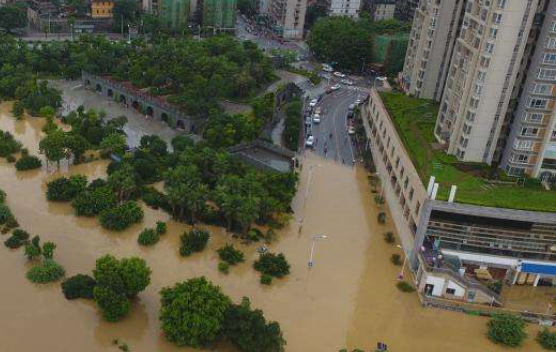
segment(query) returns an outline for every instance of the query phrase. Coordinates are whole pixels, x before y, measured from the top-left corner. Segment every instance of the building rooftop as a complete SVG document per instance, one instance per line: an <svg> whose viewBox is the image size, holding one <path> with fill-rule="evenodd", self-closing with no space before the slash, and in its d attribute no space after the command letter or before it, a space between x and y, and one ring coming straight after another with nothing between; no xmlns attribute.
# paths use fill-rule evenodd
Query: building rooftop
<svg viewBox="0 0 556 352"><path fill-rule="evenodd" d="M431 101L409 97L401 93L385 92L380 92L381 99L389 114L420 177L423 184L427 186L430 176L434 176L439 186L436 200L447 200L451 185L458 185L454 202L483 206L549 212L556 212L556 190L545 190L537 180L510 178L501 170L495 167L480 163L465 163L458 161L453 155L448 155L439 147L433 133L438 109L438 105Z"/></svg>

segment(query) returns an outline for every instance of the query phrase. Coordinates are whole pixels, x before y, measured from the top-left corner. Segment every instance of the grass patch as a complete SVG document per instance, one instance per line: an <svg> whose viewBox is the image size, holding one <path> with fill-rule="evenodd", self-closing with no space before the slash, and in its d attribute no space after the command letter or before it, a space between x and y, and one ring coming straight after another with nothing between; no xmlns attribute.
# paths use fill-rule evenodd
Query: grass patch
<svg viewBox="0 0 556 352"><path fill-rule="evenodd" d="M423 184L427 185L430 176L434 175L440 186L437 196L438 200L447 200L451 185L457 185L456 202L473 205L526 210L556 212L556 191L546 191L538 184L530 183L525 186L489 183L487 179L491 175L499 175L500 171L488 165L480 163L463 163L458 161L455 156L445 154L442 150L433 149L432 145L437 142L433 133L438 110L438 105L431 101L409 97L399 93L381 92L380 96L387 109L407 152L411 158ZM504 180L518 181L504 176Z"/></svg>

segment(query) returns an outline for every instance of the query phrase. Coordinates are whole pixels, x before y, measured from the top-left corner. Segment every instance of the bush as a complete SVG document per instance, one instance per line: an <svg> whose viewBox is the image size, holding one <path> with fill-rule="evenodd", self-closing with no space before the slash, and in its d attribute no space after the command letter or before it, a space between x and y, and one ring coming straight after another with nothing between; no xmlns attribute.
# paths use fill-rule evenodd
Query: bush
<svg viewBox="0 0 556 352"><path fill-rule="evenodd" d="M229 264L225 262L220 262L218 265L218 270L223 273L226 274L230 273L229 272Z"/></svg>
<svg viewBox="0 0 556 352"><path fill-rule="evenodd" d="M34 156L26 155L28 156L22 156L15 164L16 169L20 171L30 170L39 168L43 165L41 161L38 157Z"/></svg>
<svg viewBox="0 0 556 352"><path fill-rule="evenodd" d="M281 278L289 274L290 272L290 266L285 257L282 253L277 255L272 253L265 253L260 255L259 259L254 263L254 269L264 274L269 275L274 277Z"/></svg>
<svg viewBox="0 0 556 352"><path fill-rule="evenodd" d="M180 250L180 254L183 256L188 256L195 252L199 252L205 249L210 237L209 231L202 229L192 229L192 230L183 234L180 238L181 243Z"/></svg>
<svg viewBox="0 0 556 352"><path fill-rule="evenodd" d="M227 244L226 245L218 249L217 251L221 260L225 262L230 265L235 265L239 263L244 261L244 253L239 250L235 249L233 245Z"/></svg>
<svg viewBox="0 0 556 352"><path fill-rule="evenodd" d="M542 331L538 332L537 338L537 342L545 349L547 350L556 351L556 332L551 332L546 328L545 327Z"/></svg>
<svg viewBox="0 0 556 352"><path fill-rule="evenodd" d="M138 239L138 243L141 245L146 246L152 245L158 242L160 238L159 234L153 229L144 229L139 235Z"/></svg>
<svg viewBox="0 0 556 352"><path fill-rule="evenodd" d="M75 175L68 178L64 177L59 178L47 183L47 191L46 196L49 201L69 201L85 190L87 184L87 180L85 176L81 175Z"/></svg>
<svg viewBox="0 0 556 352"><path fill-rule="evenodd" d="M167 230L167 226L165 222L157 221L156 224L156 232L159 236L160 235L166 234Z"/></svg>
<svg viewBox="0 0 556 352"><path fill-rule="evenodd" d="M488 337L492 342L512 347L520 346L527 335L524 330L525 326L524 320L518 316L510 314L494 314L488 324Z"/></svg>
<svg viewBox="0 0 556 352"><path fill-rule="evenodd" d="M7 239L4 243L6 247L14 249L20 247L26 243L30 236L26 231L19 229L15 229L17 230L14 230L11 237Z"/></svg>
<svg viewBox="0 0 556 352"><path fill-rule="evenodd" d="M178 283L172 287L166 287L161 290L161 302L160 315L161 327L167 339L179 346L206 347L215 341L220 335L225 314L231 303L230 299L222 293L220 288L207 281L204 277L190 279L186 282Z"/></svg>
<svg viewBox="0 0 556 352"><path fill-rule="evenodd" d="M95 216L99 214L103 211L115 207L117 203L117 197L110 187L106 186L101 186L97 187L89 187L83 192L77 195L73 200L71 204L77 216Z"/></svg>
<svg viewBox="0 0 556 352"><path fill-rule="evenodd" d="M10 132L5 132L0 130L0 157L8 158L11 154L16 153L21 150L21 143L16 140Z"/></svg>
<svg viewBox="0 0 556 352"><path fill-rule="evenodd" d="M393 233L394 232L386 232L384 235L384 239L387 243L392 244L396 243L395 242L395 237Z"/></svg>
<svg viewBox="0 0 556 352"><path fill-rule="evenodd" d="M140 222L143 218L144 214L140 206L135 201L128 201L111 209L106 209L101 212L100 217L100 224L106 229L116 231L121 231L136 223Z"/></svg>
<svg viewBox="0 0 556 352"><path fill-rule="evenodd" d="M399 281L396 285L399 290L403 292L411 292L415 291L415 288L409 283L405 281Z"/></svg>
<svg viewBox="0 0 556 352"><path fill-rule="evenodd" d="M94 287L96 286L96 282L91 276L82 274L78 274L63 281L61 286L64 295L66 299L70 300L79 298L92 299Z"/></svg>
<svg viewBox="0 0 556 352"><path fill-rule="evenodd" d="M167 200L167 196L159 191L152 187L146 187L143 191L141 197L146 204L150 207L154 209L162 209L167 211L171 211L172 209Z"/></svg>
<svg viewBox="0 0 556 352"><path fill-rule="evenodd" d="M52 260L44 260L43 262L32 268L28 271L26 275L27 279L34 283L46 283L53 282L58 280L64 276L65 272L64 268L60 265Z"/></svg>
<svg viewBox="0 0 556 352"><path fill-rule="evenodd" d="M384 212L379 212L377 216L377 220L379 223L380 224L385 224L386 222L386 213Z"/></svg>
<svg viewBox="0 0 556 352"><path fill-rule="evenodd" d="M0 204L3 204L5 202L6 198L6 193L2 190L0 190Z"/></svg>
<svg viewBox="0 0 556 352"><path fill-rule="evenodd" d="M266 285L270 285L272 282L272 276L266 274L262 274L260 278L260 283Z"/></svg>
<svg viewBox="0 0 556 352"><path fill-rule="evenodd" d="M391 258L391 262L395 265L400 265L402 264L401 257L399 254L392 254Z"/></svg>
<svg viewBox="0 0 556 352"><path fill-rule="evenodd" d="M123 294L118 293L105 286L101 286L97 285L93 290L93 296L94 300L102 311L102 315L104 319L111 322L115 322L123 318L129 313L130 307L130 300Z"/></svg>
<svg viewBox="0 0 556 352"><path fill-rule="evenodd" d="M13 215L13 214L8 206L4 204L0 204L0 225L7 224L11 221L9 220L15 219Z"/></svg>
<svg viewBox="0 0 556 352"><path fill-rule="evenodd" d="M374 199L376 204L379 205L385 204L384 203L384 198L379 195L375 195Z"/></svg>

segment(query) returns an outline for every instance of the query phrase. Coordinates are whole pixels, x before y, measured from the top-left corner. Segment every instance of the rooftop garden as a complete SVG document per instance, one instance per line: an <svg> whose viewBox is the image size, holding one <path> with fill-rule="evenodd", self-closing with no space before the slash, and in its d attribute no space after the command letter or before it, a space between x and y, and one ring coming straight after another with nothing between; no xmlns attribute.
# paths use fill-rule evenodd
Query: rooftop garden
<svg viewBox="0 0 556 352"><path fill-rule="evenodd" d="M445 154L443 150L432 148L436 142L433 132L438 109L438 105L431 101L420 99L412 98L400 93L381 92L380 96L391 117L420 177L426 188L430 176L434 176L439 185L437 199L447 201L451 185L458 185L455 202L484 206L550 212L556 212L556 191L543 189L538 180L511 178L507 176L495 166L491 166L481 163L464 163L457 160L454 156Z"/></svg>

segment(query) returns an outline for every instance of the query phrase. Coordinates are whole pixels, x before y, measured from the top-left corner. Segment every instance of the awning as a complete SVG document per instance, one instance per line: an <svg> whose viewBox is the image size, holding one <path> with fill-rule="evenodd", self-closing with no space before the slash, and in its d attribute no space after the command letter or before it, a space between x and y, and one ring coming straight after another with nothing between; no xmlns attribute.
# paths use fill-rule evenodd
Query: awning
<svg viewBox="0 0 556 352"><path fill-rule="evenodd" d="M521 271L527 273L540 274L551 275L556 276L556 266L541 264L523 263L521 267Z"/></svg>

